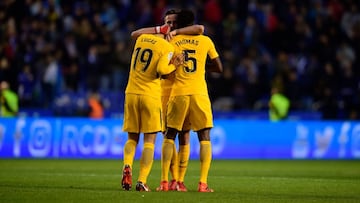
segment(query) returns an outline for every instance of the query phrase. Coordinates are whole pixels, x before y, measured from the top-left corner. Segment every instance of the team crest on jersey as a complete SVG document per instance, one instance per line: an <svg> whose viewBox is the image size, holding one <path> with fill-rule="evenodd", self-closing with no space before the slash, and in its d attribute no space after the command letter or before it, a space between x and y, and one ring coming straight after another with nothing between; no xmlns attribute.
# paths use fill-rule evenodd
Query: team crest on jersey
<svg viewBox="0 0 360 203"><path fill-rule="evenodd" d="M171 51L168 55L168 60L170 61L173 56L174 53L172 52Z"/></svg>

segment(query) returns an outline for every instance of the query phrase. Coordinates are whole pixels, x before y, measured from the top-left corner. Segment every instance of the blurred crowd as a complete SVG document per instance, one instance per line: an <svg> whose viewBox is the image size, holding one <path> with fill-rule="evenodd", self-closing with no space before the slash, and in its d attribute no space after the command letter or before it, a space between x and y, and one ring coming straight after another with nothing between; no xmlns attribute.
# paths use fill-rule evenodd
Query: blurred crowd
<svg viewBox="0 0 360 203"><path fill-rule="evenodd" d="M51 108L57 95L65 91L78 92L123 92L126 84L133 42L130 38L131 31L143 27L163 24L163 17L166 10L173 8L190 8L196 13L196 23L205 25L205 33L214 40L224 65L224 73L207 75L210 94L215 109L221 111L244 110L266 110L272 85L278 87L291 101L291 110L308 111L320 111L325 119L358 119L360 104L360 1L356 0L249 0L245 1L231 0L226 1L214 0L94 0L1 0L0 7L0 81L7 80L19 96L20 108L36 107Z"/></svg>

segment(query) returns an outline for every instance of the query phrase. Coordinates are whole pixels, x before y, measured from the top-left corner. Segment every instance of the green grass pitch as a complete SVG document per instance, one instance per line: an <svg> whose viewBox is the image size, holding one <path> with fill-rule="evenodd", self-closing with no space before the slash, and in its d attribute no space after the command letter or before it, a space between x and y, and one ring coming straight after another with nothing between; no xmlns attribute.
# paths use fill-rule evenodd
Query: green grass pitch
<svg viewBox="0 0 360 203"><path fill-rule="evenodd" d="M148 182L152 192L123 191L120 187L122 160L74 160L0 159L0 202L8 203L15 202L125 202L131 203L136 202L204 202L209 203L214 202L218 203L231 202L354 202L360 202L360 160L213 160L209 175L208 184L216 191L212 193L200 193L196 192L199 175L199 162L195 160L190 161L185 182L190 192L185 193L177 192L156 192L155 188L160 184L160 162L155 160ZM134 162L133 179L135 183L138 173L139 161Z"/></svg>

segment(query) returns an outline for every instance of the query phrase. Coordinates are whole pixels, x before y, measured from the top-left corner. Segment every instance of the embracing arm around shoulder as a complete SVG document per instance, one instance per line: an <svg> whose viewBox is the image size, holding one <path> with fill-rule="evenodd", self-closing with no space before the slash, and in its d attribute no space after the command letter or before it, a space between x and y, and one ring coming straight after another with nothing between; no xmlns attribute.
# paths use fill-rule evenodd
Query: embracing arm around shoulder
<svg viewBox="0 0 360 203"><path fill-rule="evenodd" d="M175 71L176 68L175 65L170 63L170 61L173 55L173 52L169 52L161 56L158 62L157 67L157 72L160 76L170 74L171 72Z"/></svg>
<svg viewBox="0 0 360 203"><path fill-rule="evenodd" d="M192 25L190 26L185 27L177 29L176 29L170 32L166 35L166 38L169 42L174 36L182 34L187 35L196 35L203 34L205 29L206 28L202 25Z"/></svg>
<svg viewBox="0 0 360 203"><path fill-rule="evenodd" d="M192 35L202 34L204 33L204 29L205 29L203 25L193 25L189 26L173 30L175 31L175 35L183 34L187 35L185 34Z"/></svg>
<svg viewBox="0 0 360 203"><path fill-rule="evenodd" d="M137 39L140 35L145 34L156 34L156 32L154 28L155 27L146 27L148 28L143 28L136 30L132 32L131 33L131 38L133 39Z"/></svg>
<svg viewBox="0 0 360 203"><path fill-rule="evenodd" d="M159 26L143 28L136 30L131 33L131 37L132 39L136 39L142 34L162 34L164 35L169 34L170 30L170 29L169 25L165 24L161 26Z"/></svg>

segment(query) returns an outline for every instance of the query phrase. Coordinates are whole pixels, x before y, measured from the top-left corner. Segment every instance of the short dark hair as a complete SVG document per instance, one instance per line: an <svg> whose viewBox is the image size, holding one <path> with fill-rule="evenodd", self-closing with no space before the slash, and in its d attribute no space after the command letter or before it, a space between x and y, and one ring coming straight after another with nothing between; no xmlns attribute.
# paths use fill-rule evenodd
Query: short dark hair
<svg viewBox="0 0 360 203"><path fill-rule="evenodd" d="M177 18L178 28L181 28L195 24L194 23L195 17L193 12L191 10L187 9L183 9L178 13Z"/></svg>
<svg viewBox="0 0 360 203"><path fill-rule="evenodd" d="M177 14L182 10L178 9L170 9L166 11L165 16L173 14Z"/></svg>

